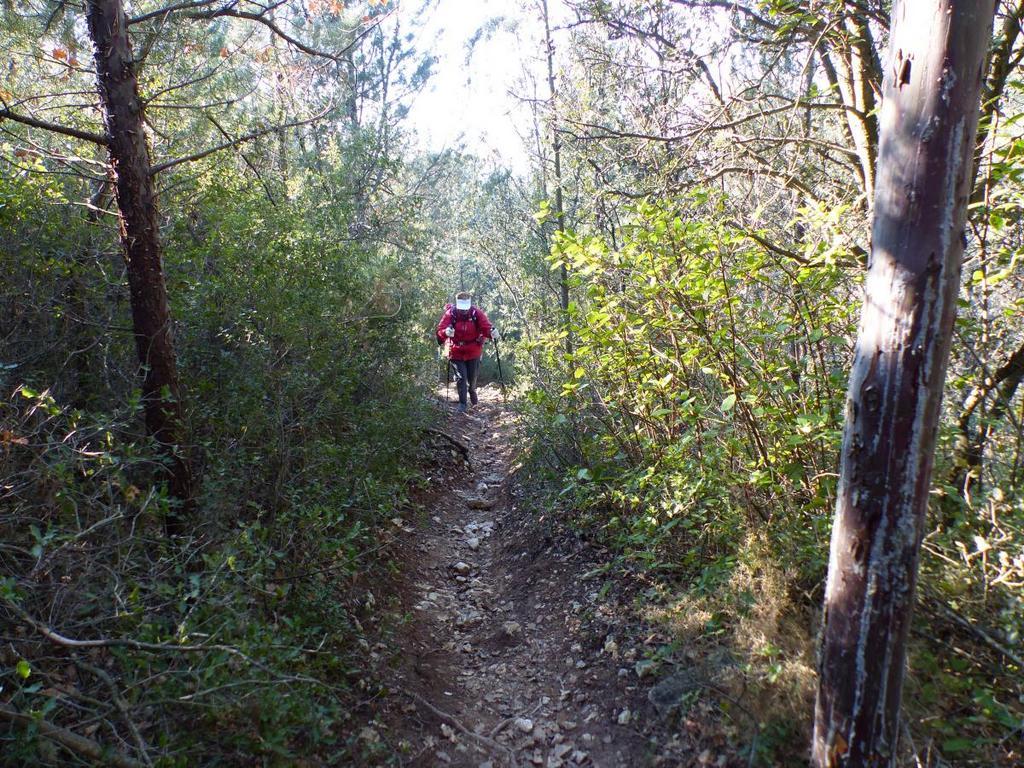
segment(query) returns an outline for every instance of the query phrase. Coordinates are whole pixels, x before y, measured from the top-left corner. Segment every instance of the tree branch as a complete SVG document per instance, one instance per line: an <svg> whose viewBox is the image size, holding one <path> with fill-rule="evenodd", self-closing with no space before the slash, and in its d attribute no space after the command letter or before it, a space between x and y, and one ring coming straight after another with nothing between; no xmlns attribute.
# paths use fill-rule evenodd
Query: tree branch
<svg viewBox="0 0 1024 768"><path fill-rule="evenodd" d="M313 123L324 117L329 112L333 104L320 113L308 119L272 126L259 130L181 158L177 158L153 165L150 170L151 175L155 175L174 166L202 159L217 152L261 137L286 128L297 127Z"/></svg>
<svg viewBox="0 0 1024 768"><path fill-rule="evenodd" d="M128 26L144 22L156 18L163 17L177 11L194 9L211 5L220 0L196 0L192 2L184 2L171 5L165 7L127 20ZM232 5L238 0L233 0Z"/></svg>
<svg viewBox="0 0 1024 768"><path fill-rule="evenodd" d="M5 107L0 109L0 119L6 119L29 126L90 142L101 146L105 146L109 143L106 135L94 133L40 120L13 112Z"/></svg>
<svg viewBox="0 0 1024 768"><path fill-rule="evenodd" d="M255 22L263 25L275 35L300 51L310 56L328 59L337 63L344 63L343 56L354 48L389 16L391 12L382 15L355 36L351 42L336 53L331 53L313 48L285 32L273 21L265 17L264 13L253 13L234 9L235 3L231 3L225 7L208 12L187 14L187 18L195 20L211 20L223 17L236 18Z"/></svg>

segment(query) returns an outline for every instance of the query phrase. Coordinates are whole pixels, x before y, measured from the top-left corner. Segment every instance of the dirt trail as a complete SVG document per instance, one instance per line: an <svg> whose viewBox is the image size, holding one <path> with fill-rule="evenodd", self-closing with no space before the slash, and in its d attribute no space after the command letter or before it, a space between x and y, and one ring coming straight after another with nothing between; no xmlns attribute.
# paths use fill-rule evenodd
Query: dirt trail
<svg viewBox="0 0 1024 768"><path fill-rule="evenodd" d="M391 744L404 744L403 765L422 766L617 766L650 764L648 740L637 728L637 709L647 701L633 670L635 651L620 655L617 640L621 620L598 595L600 581L583 578L596 562L585 546L547 524L542 516L526 508L508 473L519 442L512 418L495 390L483 390L480 406L466 415L453 414L446 429L469 447L472 467L467 470L453 452L450 468L435 473L434 480L451 491L440 495L405 544L408 579L402 605L411 617L399 639L402 649L393 688L402 702L391 718Z"/></svg>

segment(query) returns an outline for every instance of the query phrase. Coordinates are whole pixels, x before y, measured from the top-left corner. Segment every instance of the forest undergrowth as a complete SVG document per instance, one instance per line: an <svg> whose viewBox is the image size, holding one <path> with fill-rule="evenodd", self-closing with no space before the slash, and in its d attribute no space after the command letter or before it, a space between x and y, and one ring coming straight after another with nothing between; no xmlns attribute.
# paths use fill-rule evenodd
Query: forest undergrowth
<svg viewBox="0 0 1024 768"><path fill-rule="evenodd" d="M428 418L416 380L397 374L412 365L401 344L374 342L386 322L402 321L401 299L382 307L377 292L381 280L400 292L400 278L375 264L373 251L342 253L328 220L294 213L308 206L301 198L271 210L244 188L211 180L192 199L191 214L168 234L176 309L185 320L177 325L193 444L188 449L203 483L196 516L186 535L168 537L165 525L177 502L159 488L159 452L140 429L140 398L129 367L131 334L115 331L80 343L91 317L108 330L123 322L124 294L105 232L72 216L55 223L49 210L27 205L0 208L0 225L10 238L3 269L12 277L3 300L19 320L5 348L0 411L4 641L4 765L62 765L100 755L124 764L203 765L299 764L347 764L350 709L372 693L365 674L365 639L381 616L366 585L386 566L381 531L402 507L419 475L420 429ZM59 200L60 186L4 178L6 201L43 194ZM58 283L56 299L33 293L33 285ZM372 387L362 372L369 367L377 373Z"/></svg>

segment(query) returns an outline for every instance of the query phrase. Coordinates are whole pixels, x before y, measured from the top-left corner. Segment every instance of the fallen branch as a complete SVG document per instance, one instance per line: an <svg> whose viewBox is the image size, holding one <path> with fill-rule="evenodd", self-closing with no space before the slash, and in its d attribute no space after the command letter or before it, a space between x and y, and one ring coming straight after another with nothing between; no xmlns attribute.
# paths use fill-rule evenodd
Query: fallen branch
<svg viewBox="0 0 1024 768"><path fill-rule="evenodd" d="M90 759L100 764L121 768L144 768L143 764L93 740L79 735L67 729L55 725L46 720L36 718L18 711L0 702L0 718L27 726L34 726L40 735L57 743L76 754Z"/></svg>
<svg viewBox="0 0 1024 768"><path fill-rule="evenodd" d="M469 447L453 436L441 430L435 428L425 427L422 432L443 438L450 443L462 453L468 461L470 451Z"/></svg>
<svg viewBox="0 0 1024 768"><path fill-rule="evenodd" d="M1020 669L1024 669L1024 658L1008 648L993 637L983 629L977 626L964 616L948 606L944 601L934 595L929 595L931 599L930 603L922 601L925 607L935 609L944 616L1002 655L1016 664Z"/></svg>
<svg viewBox="0 0 1024 768"><path fill-rule="evenodd" d="M486 746L494 752L504 752L508 758L511 767L518 768L514 752L509 748L490 738L472 731L451 714L440 709L415 692L399 688L395 688L399 691L412 698L442 720L446 721L465 735Z"/></svg>
<svg viewBox="0 0 1024 768"><path fill-rule="evenodd" d="M201 653L219 651L236 657L273 677L277 683L307 683L317 685L329 690L338 690L336 686L306 675L282 675L263 663L255 659L233 646L221 644L208 644L192 645L144 642L127 638L102 638L90 640L80 640L64 636L32 617L13 601L5 598L4 601L9 608L31 627L55 644L68 648L123 647L138 651L184 653Z"/></svg>

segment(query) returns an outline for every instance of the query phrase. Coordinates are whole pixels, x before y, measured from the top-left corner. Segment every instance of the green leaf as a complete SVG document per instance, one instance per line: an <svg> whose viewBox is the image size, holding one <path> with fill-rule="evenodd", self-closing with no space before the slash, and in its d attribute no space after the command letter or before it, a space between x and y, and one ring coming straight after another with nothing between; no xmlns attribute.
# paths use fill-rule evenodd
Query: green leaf
<svg viewBox="0 0 1024 768"><path fill-rule="evenodd" d="M721 409L723 413L731 411L735 405L737 399L735 393L728 395L724 400L721 405Z"/></svg>
<svg viewBox="0 0 1024 768"><path fill-rule="evenodd" d="M960 752L975 748L974 742L968 739L962 738L954 738L943 741L943 752Z"/></svg>
<svg viewBox="0 0 1024 768"><path fill-rule="evenodd" d="M15 670L19 677L26 679L31 675L31 668L29 662L21 658L16 665Z"/></svg>

